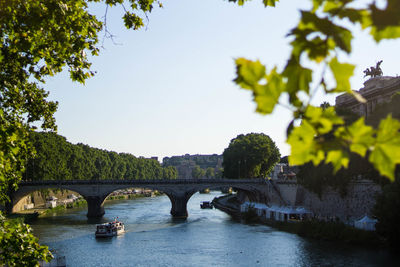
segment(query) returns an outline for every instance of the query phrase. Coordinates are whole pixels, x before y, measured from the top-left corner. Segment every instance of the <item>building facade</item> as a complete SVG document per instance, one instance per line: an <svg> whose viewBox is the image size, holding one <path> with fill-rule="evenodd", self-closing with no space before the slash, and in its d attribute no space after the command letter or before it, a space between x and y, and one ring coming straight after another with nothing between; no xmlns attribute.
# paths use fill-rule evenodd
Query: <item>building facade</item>
<svg viewBox="0 0 400 267"><path fill-rule="evenodd" d="M374 111L377 105L384 103L389 102L391 98L395 93L400 92L400 77L380 76L369 79L364 83L364 87L357 92L363 96L367 101L366 103L361 103L356 100L352 95L346 94L339 95L336 99L336 107L350 110L359 115L367 117Z"/></svg>

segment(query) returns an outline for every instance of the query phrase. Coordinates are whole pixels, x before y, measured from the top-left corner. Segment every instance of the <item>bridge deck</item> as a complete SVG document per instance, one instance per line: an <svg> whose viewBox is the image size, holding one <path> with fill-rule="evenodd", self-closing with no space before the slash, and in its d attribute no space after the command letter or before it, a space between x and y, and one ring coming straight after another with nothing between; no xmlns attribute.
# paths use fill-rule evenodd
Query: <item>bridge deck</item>
<svg viewBox="0 0 400 267"><path fill-rule="evenodd" d="M230 185L241 184L261 184L265 183L265 179L259 178L255 178L253 179L176 179L172 180L166 179L158 179L146 180L142 179L138 180L131 179L133 180L50 180L28 181L22 181L18 184L21 186L48 185L83 185L110 184L117 184L130 185L128 184L137 185L152 185L185 184L224 184Z"/></svg>

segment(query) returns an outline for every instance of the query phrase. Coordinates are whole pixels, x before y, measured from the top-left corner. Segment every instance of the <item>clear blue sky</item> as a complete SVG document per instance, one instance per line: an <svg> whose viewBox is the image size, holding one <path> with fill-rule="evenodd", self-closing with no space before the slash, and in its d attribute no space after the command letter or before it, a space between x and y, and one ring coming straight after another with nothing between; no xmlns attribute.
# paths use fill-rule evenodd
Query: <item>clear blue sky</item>
<svg viewBox="0 0 400 267"><path fill-rule="evenodd" d="M149 16L147 28L139 31L126 31L120 18L124 12L119 6L108 11L109 30L114 34L117 45L105 39L105 49L101 49L100 56L92 59L92 68L98 74L82 85L70 81L66 72L49 79L45 86L51 93L50 99L59 101L59 108L56 114L58 133L66 137L72 143L84 143L94 147L148 157L157 155L160 160L165 156L188 154L221 154L228 145L231 139L242 133L263 132L273 139L284 156L290 153L290 148L285 142L286 127L291 118L289 111L279 107L271 116L264 116L254 113L255 108L250 92L239 89L232 81L235 75L234 58L243 57L260 60L270 68L276 65L282 68L288 56L290 39L284 37L299 19L299 9L307 6L308 1L283 0L274 8L264 8L259 0L254 0L243 7L221 0L194 0L176 1L166 0L163 9L156 8ZM352 82L353 89L360 89L364 81L362 70L382 59L384 75L400 75L400 58L399 41L385 41L377 45L364 33L358 33L353 43L354 50L350 58L342 55L341 59L349 61L357 65ZM314 99L314 105L326 101L334 105L334 97L327 98L320 95ZM93 7L93 13L103 16L106 7L101 5Z"/></svg>

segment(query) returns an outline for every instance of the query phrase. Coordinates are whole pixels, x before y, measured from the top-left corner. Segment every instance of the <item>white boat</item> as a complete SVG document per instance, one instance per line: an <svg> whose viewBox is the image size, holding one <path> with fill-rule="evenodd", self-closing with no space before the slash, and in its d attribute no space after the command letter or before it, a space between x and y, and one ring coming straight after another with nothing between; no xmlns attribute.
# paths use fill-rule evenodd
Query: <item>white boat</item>
<svg viewBox="0 0 400 267"><path fill-rule="evenodd" d="M200 204L201 209L211 209L213 208L213 204L208 201L202 201Z"/></svg>
<svg viewBox="0 0 400 267"><path fill-rule="evenodd" d="M115 219L114 221L98 225L97 224L95 235L97 237L110 237L118 235L124 232L124 224L121 222Z"/></svg>

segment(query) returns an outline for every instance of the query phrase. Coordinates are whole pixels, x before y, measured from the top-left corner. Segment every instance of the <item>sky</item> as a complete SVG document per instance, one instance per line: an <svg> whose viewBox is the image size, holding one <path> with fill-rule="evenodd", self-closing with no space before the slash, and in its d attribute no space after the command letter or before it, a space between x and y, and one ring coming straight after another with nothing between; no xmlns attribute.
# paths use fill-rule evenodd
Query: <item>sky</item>
<svg viewBox="0 0 400 267"><path fill-rule="evenodd" d="M284 37L297 23L301 8L307 8L309 1L282 0L273 8L264 8L260 0L255 0L241 7L229 2L220 0L193 0L177 1L165 0L162 9L156 8L149 14L145 29L134 31L125 29L121 18L123 11L120 6L109 9L107 15L108 30L115 36L113 41L106 39L98 57L91 58L92 69L98 73L83 85L70 81L67 71L48 79L44 87L50 91L49 99L59 101L59 107L55 115L59 133L72 143L84 143L93 147L147 157L158 156L160 161L165 156L192 154L221 154L236 135L254 132L268 134L279 148L282 156L290 154L290 148L286 143L286 128L291 119L291 112L279 106L272 115L265 116L255 113L255 107L250 91L243 90L233 83L235 72L234 58L242 57L254 60L258 59L270 69L275 66L283 68L290 51L290 38ZM378 60L383 60L381 67L385 75L394 76L400 73L400 41L383 41L377 45L368 35L356 29L352 55L340 55L341 60L356 64L355 74L351 80L352 89L359 90L366 79L361 71L370 66L374 66ZM318 94L313 100L313 104L318 105L325 101L335 104L335 97ZM105 14L105 5L94 5L89 9L100 18Z"/></svg>

